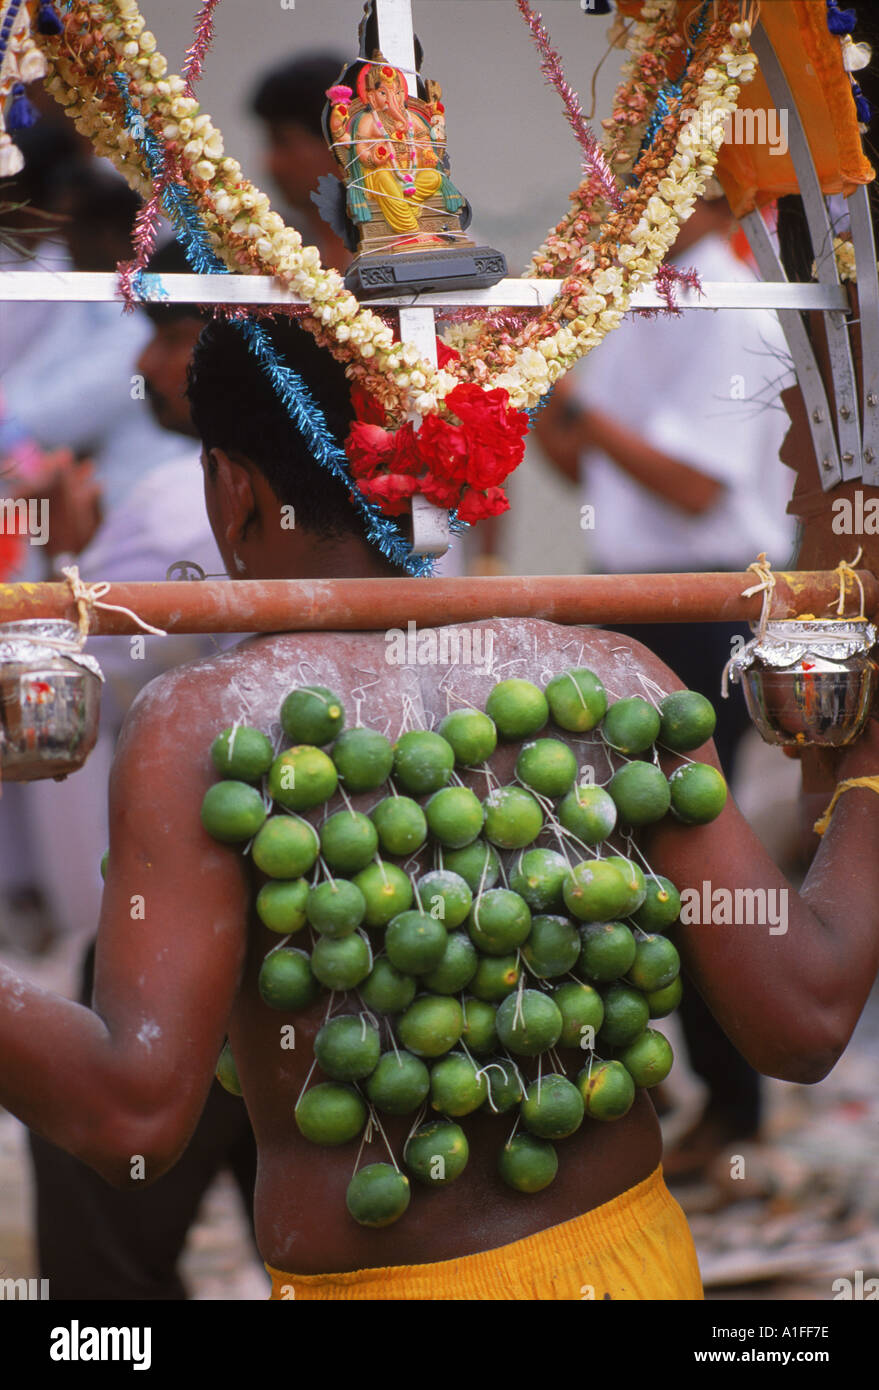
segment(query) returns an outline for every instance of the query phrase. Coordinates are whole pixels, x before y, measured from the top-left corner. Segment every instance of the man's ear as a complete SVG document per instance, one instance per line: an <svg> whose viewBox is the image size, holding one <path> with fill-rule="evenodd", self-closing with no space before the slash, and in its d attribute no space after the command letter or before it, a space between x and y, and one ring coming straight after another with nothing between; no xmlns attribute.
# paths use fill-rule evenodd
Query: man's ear
<svg viewBox="0 0 879 1390"><path fill-rule="evenodd" d="M210 449L207 454L208 469L215 491L217 513L225 538L233 545L245 539L248 531L258 518L258 507L249 466L242 456L229 454L220 447Z"/></svg>

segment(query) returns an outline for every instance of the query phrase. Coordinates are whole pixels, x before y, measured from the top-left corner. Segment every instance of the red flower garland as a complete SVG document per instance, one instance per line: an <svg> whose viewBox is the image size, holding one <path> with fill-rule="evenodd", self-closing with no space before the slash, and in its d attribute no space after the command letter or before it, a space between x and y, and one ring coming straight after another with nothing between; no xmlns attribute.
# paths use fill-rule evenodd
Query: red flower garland
<svg viewBox="0 0 879 1390"><path fill-rule="evenodd" d="M462 383L449 392L444 403L453 418L433 414L426 417L417 431L409 421L395 431L386 430L386 415L380 403L356 386L352 390L352 403L358 418L351 426L345 446L353 477L364 496L377 504L385 515L396 516L408 512L411 496L420 492L435 506L456 511L461 520L471 523L508 511L509 502L501 484L523 459L529 423L528 413L511 409L506 389L484 390L477 385ZM459 355L438 340L440 366Z"/></svg>

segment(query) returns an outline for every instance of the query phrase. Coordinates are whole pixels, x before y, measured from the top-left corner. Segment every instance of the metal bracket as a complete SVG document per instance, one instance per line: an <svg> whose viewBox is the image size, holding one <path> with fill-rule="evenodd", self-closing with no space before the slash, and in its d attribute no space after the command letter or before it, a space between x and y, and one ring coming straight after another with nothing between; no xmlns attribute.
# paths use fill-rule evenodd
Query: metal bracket
<svg viewBox="0 0 879 1390"><path fill-rule="evenodd" d="M799 311L795 310L778 310L778 319L786 338L807 411L822 487L826 490L842 481L842 473L835 435L832 428L830 406L811 342ZM759 270L765 281L786 283L786 273L773 244L768 229L758 209L740 219Z"/></svg>
<svg viewBox="0 0 879 1390"><path fill-rule="evenodd" d="M811 236L819 282L833 286L840 284L833 248L833 228L809 147L803 123L781 63L762 24L757 25L751 41L776 110L787 110L789 148ZM836 482L862 477L863 461L855 374L846 316L842 313L824 311L836 414L836 429L840 450L840 476L833 478L830 470L824 467L825 452L820 452L822 484L825 490Z"/></svg>

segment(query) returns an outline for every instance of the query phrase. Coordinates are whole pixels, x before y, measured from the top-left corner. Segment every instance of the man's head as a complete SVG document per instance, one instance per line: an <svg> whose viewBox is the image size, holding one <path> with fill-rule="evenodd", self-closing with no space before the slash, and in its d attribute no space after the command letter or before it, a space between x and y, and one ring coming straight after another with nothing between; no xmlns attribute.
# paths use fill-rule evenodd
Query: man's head
<svg viewBox="0 0 879 1390"><path fill-rule="evenodd" d="M137 363L137 369L144 378L146 394L156 420L163 428L190 436L196 435L186 394L188 369L194 348L209 316L194 305L172 304L165 305L160 302L144 304L144 309L154 325L153 335L142 351ZM191 269L183 251L175 241L156 252L149 262L148 272L160 274L190 274Z"/></svg>
<svg viewBox="0 0 879 1390"><path fill-rule="evenodd" d="M214 534L230 576L291 577L396 573L366 543L362 520L350 500L350 485L336 480L314 457L260 363L250 350L241 329L234 322L216 319L207 324L198 342L190 368L189 398L194 426L204 445L205 501ZM263 325L283 363L298 374L321 409L337 443L343 443L354 416L345 369L292 320L281 318Z"/></svg>
<svg viewBox="0 0 879 1390"><path fill-rule="evenodd" d="M251 109L266 124L268 139L267 168L290 205L310 209L310 193L315 190L322 174L336 174L336 166L322 129L322 114L326 101L326 90L336 82L346 61L333 54L320 53L308 55L288 62L269 72L261 81L252 98Z"/></svg>
<svg viewBox="0 0 879 1390"><path fill-rule="evenodd" d="M54 206L64 218L62 229L75 269L84 272L104 272L114 270L119 261L130 258L134 225L141 201L124 180L105 160L79 159L60 171L56 178Z"/></svg>

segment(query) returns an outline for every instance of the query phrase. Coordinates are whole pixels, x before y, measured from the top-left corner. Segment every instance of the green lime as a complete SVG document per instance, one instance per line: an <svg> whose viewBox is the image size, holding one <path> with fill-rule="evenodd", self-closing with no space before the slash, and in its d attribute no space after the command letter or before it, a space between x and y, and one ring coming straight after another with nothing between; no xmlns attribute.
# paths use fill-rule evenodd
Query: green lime
<svg viewBox="0 0 879 1390"><path fill-rule="evenodd" d="M716 714L713 706L707 698L697 692L685 690L669 693L660 703L660 715L661 721L659 739L664 746L680 753L686 753L701 746L713 736L716 724Z"/></svg>
<svg viewBox="0 0 879 1390"><path fill-rule="evenodd" d="M373 822L362 813L344 809L330 816L322 824L320 830L321 853L331 870L345 875L354 874L365 868L372 860L378 849L378 836Z"/></svg>
<svg viewBox="0 0 879 1390"><path fill-rule="evenodd" d="M727 785L721 773L709 764L690 762L678 767L669 778L672 812L680 820L687 824L705 824L719 816L727 800Z"/></svg>
<svg viewBox="0 0 879 1390"><path fill-rule="evenodd" d="M403 734L393 747L394 758L393 769L395 777L404 790L415 796L420 796L435 792L447 784L454 766L454 753L450 744L438 734L429 731L415 730Z"/></svg>
<svg viewBox="0 0 879 1390"><path fill-rule="evenodd" d="M321 1027L314 1040L314 1055L321 1069L334 1080L353 1081L364 1079L374 1071L381 1054L379 1031L367 1021L365 1015L341 1015L331 1019Z"/></svg>
<svg viewBox="0 0 879 1390"><path fill-rule="evenodd" d="M335 767L328 755L314 746L301 745L289 749L279 755L272 764L268 778L268 789L273 799L289 810L300 811L311 809L327 801L336 792L338 779Z"/></svg>
<svg viewBox="0 0 879 1390"><path fill-rule="evenodd" d="M674 1059L672 1048L667 1039L658 1030L648 1029L620 1052L619 1059L630 1074L635 1084L640 1087L648 1088L657 1084L665 1079L671 1070Z"/></svg>
<svg viewBox="0 0 879 1390"><path fill-rule="evenodd" d="M106 876L109 864L109 849L106 849L103 854L100 861L100 873L103 881L106 881Z"/></svg>
<svg viewBox="0 0 879 1390"><path fill-rule="evenodd" d="M430 1089L430 1074L426 1065L411 1053L397 1050L384 1053L366 1082L365 1089L369 1100L380 1112L395 1115L404 1115L414 1113L428 1096Z"/></svg>
<svg viewBox="0 0 879 1390"><path fill-rule="evenodd" d="M477 951L469 937L463 932L453 932L448 934L443 955L436 967L424 976L423 983L433 993L446 995L459 993L471 980L477 968L478 960Z"/></svg>
<svg viewBox="0 0 879 1390"><path fill-rule="evenodd" d="M431 1067L431 1107L443 1114L456 1118L471 1113L483 1104L488 1094L487 1082L472 1059L462 1053L452 1052Z"/></svg>
<svg viewBox="0 0 879 1390"><path fill-rule="evenodd" d="M234 1058L231 1047L227 1039L222 1049L217 1063L216 1076L221 1085L231 1094L241 1098L243 1094Z"/></svg>
<svg viewBox="0 0 879 1390"><path fill-rule="evenodd" d="M588 1048L593 1044L604 1018L603 1002L598 991L587 984L571 980L563 983L553 990L552 997L562 1016L562 1030L559 1040L559 1046Z"/></svg>
<svg viewBox="0 0 879 1390"><path fill-rule="evenodd" d="M297 1104L294 1114L297 1126L304 1137L314 1143L329 1146L344 1144L357 1136L363 1128L367 1117L367 1107L354 1089L331 1082L317 1084L305 1092Z"/></svg>
<svg viewBox="0 0 879 1390"><path fill-rule="evenodd" d="M634 962L628 972L628 978L633 986L645 993L664 988L672 983L680 973L680 959L677 949L667 937L660 935L646 935L636 941L636 953Z"/></svg>
<svg viewBox="0 0 879 1390"><path fill-rule="evenodd" d="M456 764L463 766L477 766L491 757L497 745L497 731L493 721L481 711L466 709L458 709L447 715L439 725L439 732L453 748Z"/></svg>
<svg viewBox="0 0 879 1390"><path fill-rule="evenodd" d="M343 879L322 882L309 891L307 903L307 914L309 922L323 935L330 938L342 938L354 932L364 920L366 905L363 894L355 884Z"/></svg>
<svg viewBox="0 0 879 1390"><path fill-rule="evenodd" d="M678 918L681 906L680 894L670 879L658 875L651 875L646 881L646 897L644 902L632 917L636 925L649 932L665 931Z"/></svg>
<svg viewBox="0 0 879 1390"><path fill-rule="evenodd" d="M605 860L593 859L575 864L563 888L564 900L569 912L581 921L608 921L616 918L630 898L630 891L626 880L618 867Z"/></svg>
<svg viewBox="0 0 879 1390"><path fill-rule="evenodd" d="M448 996L424 995L415 999L399 1020L397 1028L399 1039L408 1050L421 1057L438 1057L449 1051L461 1038L464 1025L463 1010L458 1000Z"/></svg>
<svg viewBox="0 0 879 1390"><path fill-rule="evenodd" d="M346 1194L346 1205L351 1216L361 1225L372 1228L386 1227L399 1219L407 1210L411 1197L409 1179L389 1163L376 1163L365 1166L356 1173L349 1183Z"/></svg>
<svg viewBox="0 0 879 1390"><path fill-rule="evenodd" d="M617 820L616 806L608 792L598 786L578 785L567 794L558 807L557 813L560 824L584 845L596 845L610 836L615 828Z"/></svg>
<svg viewBox="0 0 879 1390"><path fill-rule="evenodd" d="M602 732L605 741L615 750L629 757L644 751L654 743L660 731L660 716L654 705L638 695L617 701L609 707L603 721Z"/></svg>
<svg viewBox="0 0 879 1390"><path fill-rule="evenodd" d="M577 776L577 759L568 745L556 739L542 738L525 745L519 755L515 766L516 778L532 791L547 797L562 796L573 787Z"/></svg>
<svg viewBox="0 0 879 1390"><path fill-rule="evenodd" d="M519 946L527 939L531 928L531 913L527 905L519 895L507 889L494 889L477 896L469 913L468 928L470 936L478 950L489 956L502 956Z"/></svg>
<svg viewBox="0 0 879 1390"><path fill-rule="evenodd" d="M497 884L500 874L499 859L493 847L481 839L463 849L444 853L443 860L445 868L457 874L464 879L473 893L492 888Z"/></svg>
<svg viewBox="0 0 879 1390"><path fill-rule="evenodd" d="M537 686L527 680L512 678L496 684L490 692L486 702L485 712L493 721L502 740L516 740L531 736L543 728L549 718L549 708L545 695Z"/></svg>
<svg viewBox="0 0 879 1390"><path fill-rule="evenodd" d="M451 1182L463 1172L469 1158L469 1146L463 1130L456 1124L444 1121L434 1121L421 1126L409 1140L404 1148L404 1161L414 1176L428 1185L441 1186Z"/></svg>
<svg viewBox="0 0 879 1390"><path fill-rule="evenodd" d="M506 1113L521 1102L523 1095L523 1089L515 1065L510 1059L495 1057L484 1066L488 1083L488 1097L483 1108L493 1113Z"/></svg>
<svg viewBox="0 0 879 1390"><path fill-rule="evenodd" d="M466 881L458 874L445 869L431 871L421 877L416 884L417 892L424 909L444 923L448 930L453 930L465 921L472 905L473 895Z"/></svg>
<svg viewBox="0 0 879 1390"><path fill-rule="evenodd" d="M256 911L264 925L270 930L282 935L292 934L301 929L307 921L306 909L309 887L307 880L300 878L288 881L278 880L265 883L256 897Z"/></svg>
<svg viewBox="0 0 879 1390"><path fill-rule="evenodd" d="M368 942L357 932L339 939L321 936L314 947L311 959L312 971L321 984L332 990L346 991L354 988L366 979L373 966L372 954Z"/></svg>
<svg viewBox="0 0 879 1390"><path fill-rule="evenodd" d="M577 973L587 979L602 983L610 982L626 975L635 958L636 945L633 933L625 924L614 921L588 923L582 927L580 933L582 946Z"/></svg>
<svg viewBox="0 0 879 1390"><path fill-rule="evenodd" d="M344 709L339 697L323 686L305 686L293 690L281 704L280 721L285 734L294 743L320 745L328 744L339 735L344 725Z"/></svg>
<svg viewBox="0 0 879 1390"><path fill-rule="evenodd" d="M632 760L621 767L613 776L608 787L608 792L616 806L620 821L631 826L639 826L656 822L666 814L671 802L671 795L667 779L661 769L655 765L641 760Z"/></svg>
<svg viewBox="0 0 879 1390"><path fill-rule="evenodd" d="M660 989L647 992L646 996L648 1004L650 1018L655 1019L668 1016L679 1006L683 991L681 977L677 976L671 983Z"/></svg>
<svg viewBox="0 0 879 1390"><path fill-rule="evenodd" d="M522 788L512 785L493 789L485 799L485 837L491 844L504 849L522 848L531 843L539 834L543 826L543 814L538 803L531 794Z"/></svg>
<svg viewBox="0 0 879 1390"><path fill-rule="evenodd" d="M421 807L411 798L391 795L385 798L374 807L370 815L377 832L381 848L384 853L400 856L407 856L418 850L426 840L428 831L427 820Z"/></svg>
<svg viewBox="0 0 879 1390"><path fill-rule="evenodd" d="M498 1037L496 1029L496 1009L493 1004L474 998L467 998L463 1004L465 1024L462 1040L467 1048L478 1055L495 1050L498 1046Z"/></svg>
<svg viewBox="0 0 879 1390"><path fill-rule="evenodd" d="M408 1008L415 996L416 986L415 980L402 974L383 956L375 961L371 971L359 987L360 996L369 1009L381 1013L398 1013Z"/></svg>
<svg viewBox="0 0 879 1390"><path fill-rule="evenodd" d="M366 906L365 925L369 927L385 926L392 918L410 907L414 898L412 884L408 877L398 866L381 861L371 863L354 876L353 881L364 896Z"/></svg>
<svg viewBox="0 0 879 1390"><path fill-rule="evenodd" d="M384 783L390 775L393 763L393 751L390 741L382 734L374 730L362 727L343 730L334 744L330 755L337 770L340 782L349 793L360 793L376 789Z"/></svg>
<svg viewBox="0 0 879 1390"><path fill-rule="evenodd" d="M288 1012L299 1010L311 1003L318 993L318 985L313 973L308 955L303 951L294 948L280 947L272 951L265 957L259 973L258 988L263 1001L271 1007Z"/></svg>
<svg viewBox="0 0 879 1390"><path fill-rule="evenodd" d="M612 855L607 857L606 862L618 868L622 874L629 890L629 897L623 906L617 910L617 916L628 917L644 902L646 895L646 885L644 873L635 862L624 857Z"/></svg>
<svg viewBox="0 0 879 1390"><path fill-rule="evenodd" d="M532 973L542 979L553 978L571 970L579 958L581 950L580 936L577 927L565 917L552 915L538 915L533 918L531 932L521 951Z"/></svg>
<svg viewBox="0 0 879 1390"><path fill-rule="evenodd" d="M474 997L490 1002L499 1002L517 987L521 972L518 953L514 953L493 957L480 955L476 971L467 985Z"/></svg>
<svg viewBox="0 0 879 1390"><path fill-rule="evenodd" d="M319 841L317 833L311 824L298 816L274 815L266 820L253 842L252 851L254 863L263 873L272 878L289 880L301 877L313 867L319 852Z"/></svg>
<svg viewBox="0 0 879 1390"><path fill-rule="evenodd" d="M529 1085L521 1105L522 1121L527 1130L541 1138L550 1139L561 1139L574 1133L581 1125L584 1113L583 1100L577 1088L563 1076L551 1073Z"/></svg>
<svg viewBox="0 0 879 1390"><path fill-rule="evenodd" d="M591 1069L585 1068L577 1075L577 1085L584 1102L586 1114L590 1119L609 1121L621 1118L630 1109L635 1097L635 1086L631 1076L621 1062L615 1060L594 1062Z"/></svg>
<svg viewBox="0 0 879 1390"><path fill-rule="evenodd" d="M603 993L605 1016L598 1042L600 1047L623 1047L634 1040L645 1028L649 1020L649 1007L643 993L622 983L611 983Z"/></svg>
<svg viewBox="0 0 879 1390"><path fill-rule="evenodd" d="M385 950L390 961L399 970L408 974L419 975L428 973L438 966L444 955L448 938L446 929L442 922L426 913L413 909L399 914L390 921L385 933Z"/></svg>
<svg viewBox="0 0 879 1390"><path fill-rule="evenodd" d="M607 707L607 697L605 689L598 677L586 668L572 668L551 679L544 690L554 722L566 731L581 732L590 730L596 726L605 714Z"/></svg>
<svg viewBox="0 0 879 1390"><path fill-rule="evenodd" d="M496 1019L497 1034L503 1047L517 1055L532 1057L539 1055L557 1042L561 1034L563 1023L561 1012L550 996L539 991L527 989L507 996L498 1007Z"/></svg>
<svg viewBox="0 0 879 1390"><path fill-rule="evenodd" d="M510 888L524 898L532 912L555 912L563 906L563 884L571 870L565 858L557 852L549 849L538 848L528 850L520 855L510 879Z"/></svg>
<svg viewBox="0 0 879 1390"><path fill-rule="evenodd" d="M460 849L473 842L482 831L485 814L482 804L472 791L464 787L453 786L444 788L432 795L426 804L425 811L430 832L442 846L452 849Z"/></svg>
<svg viewBox="0 0 879 1390"><path fill-rule="evenodd" d="M245 842L253 838L266 819L267 811L260 792L243 782L228 780L213 784L206 793L201 808L201 821L206 831L216 840L228 844Z"/></svg>
<svg viewBox="0 0 879 1390"><path fill-rule="evenodd" d="M222 777L236 779L246 782L255 782L268 772L274 758L273 746L266 735L257 729L244 726L237 726L223 731L212 743L210 753L215 768Z"/></svg>
<svg viewBox="0 0 879 1390"><path fill-rule="evenodd" d="M552 1143L521 1132L508 1141L500 1151L498 1167L501 1178L513 1189L526 1193L535 1193L544 1189L554 1180L558 1167L558 1157Z"/></svg>

